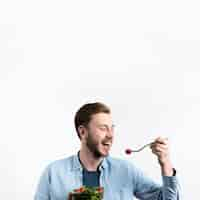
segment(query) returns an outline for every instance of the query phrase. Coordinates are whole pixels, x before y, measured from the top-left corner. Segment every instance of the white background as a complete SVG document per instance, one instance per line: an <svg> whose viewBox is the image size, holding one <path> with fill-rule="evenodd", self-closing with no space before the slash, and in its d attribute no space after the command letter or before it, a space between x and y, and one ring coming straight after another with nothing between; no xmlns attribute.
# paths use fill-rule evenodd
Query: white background
<svg viewBox="0 0 200 200"><path fill-rule="evenodd" d="M83 103L98 101L102 101L111 107L116 125L116 133L115 142L111 154L116 157L130 160L138 165L155 180L160 181L160 170L155 156L147 149L136 155L129 157L124 154L124 148L129 147L136 148L153 140L158 136L168 137L171 142L171 154L174 165L177 169L182 187L184 199L199 200L199 170L200 166L199 151L199 138L200 128L199 124L200 112L200 34L199 21L200 15L198 1L170 1L150 0L134 1L47 1L41 0L29 1L25 0L13 1L7 0L0 3L0 158L0 199L9 200L28 200L33 198L38 179L46 165L55 160L76 153L79 148L79 140L75 132L73 120L76 111Z"/></svg>

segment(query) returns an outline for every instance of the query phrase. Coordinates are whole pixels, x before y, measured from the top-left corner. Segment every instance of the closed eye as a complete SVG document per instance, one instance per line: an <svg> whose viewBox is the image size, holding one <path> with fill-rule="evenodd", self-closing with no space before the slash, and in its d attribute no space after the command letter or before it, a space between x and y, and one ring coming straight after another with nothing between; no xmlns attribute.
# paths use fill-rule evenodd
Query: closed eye
<svg viewBox="0 0 200 200"><path fill-rule="evenodd" d="M107 127L100 127L100 130L105 131L107 130Z"/></svg>
<svg viewBox="0 0 200 200"><path fill-rule="evenodd" d="M100 126L99 129L103 131L109 131L109 127L105 125L104 126ZM110 129L111 130L113 131L115 126L116 125L112 125Z"/></svg>

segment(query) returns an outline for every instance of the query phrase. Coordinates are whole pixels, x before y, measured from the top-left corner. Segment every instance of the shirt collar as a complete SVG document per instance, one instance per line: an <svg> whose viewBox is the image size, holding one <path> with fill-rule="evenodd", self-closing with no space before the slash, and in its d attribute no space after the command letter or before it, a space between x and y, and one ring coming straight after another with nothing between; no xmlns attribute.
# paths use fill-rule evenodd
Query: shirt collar
<svg viewBox="0 0 200 200"><path fill-rule="evenodd" d="M78 155L79 151L77 154L73 156L72 165L72 170L83 170L83 167L81 163L80 162ZM106 157L104 158L103 159L103 160L99 166L100 167L98 167L101 172L102 169L106 169L108 165L107 157Z"/></svg>

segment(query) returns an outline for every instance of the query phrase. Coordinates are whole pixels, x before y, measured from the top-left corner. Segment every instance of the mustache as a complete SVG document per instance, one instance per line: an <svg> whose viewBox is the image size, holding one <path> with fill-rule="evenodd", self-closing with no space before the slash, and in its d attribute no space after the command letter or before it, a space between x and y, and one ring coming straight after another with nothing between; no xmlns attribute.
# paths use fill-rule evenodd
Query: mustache
<svg viewBox="0 0 200 200"><path fill-rule="evenodd" d="M113 140L114 139L108 139L110 140L106 139L101 142L104 143L110 142L109 143L111 142L112 144Z"/></svg>

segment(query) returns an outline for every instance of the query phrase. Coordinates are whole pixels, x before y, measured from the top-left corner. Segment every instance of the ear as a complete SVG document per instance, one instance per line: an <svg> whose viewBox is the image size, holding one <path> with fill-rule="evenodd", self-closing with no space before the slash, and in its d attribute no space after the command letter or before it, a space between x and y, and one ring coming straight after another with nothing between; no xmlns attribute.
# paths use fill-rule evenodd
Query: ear
<svg viewBox="0 0 200 200"><path fill-rule="evenodd" d="M84 126L82 125L81 124L78 128L79 133L80 137L80 139L84 138L86 135L86 130Z"/></svg>

